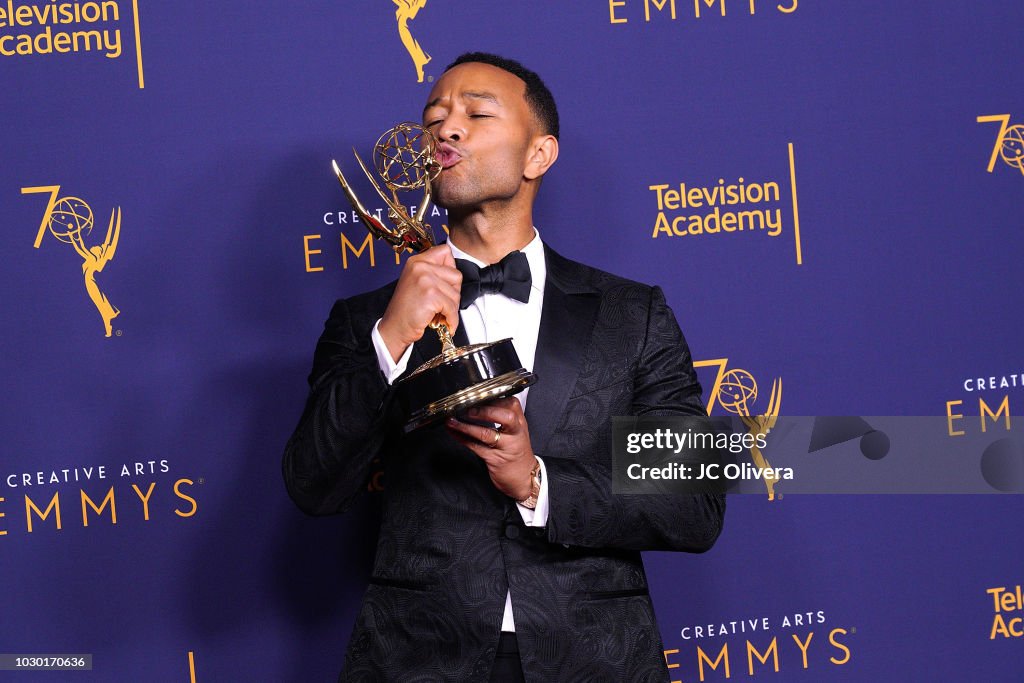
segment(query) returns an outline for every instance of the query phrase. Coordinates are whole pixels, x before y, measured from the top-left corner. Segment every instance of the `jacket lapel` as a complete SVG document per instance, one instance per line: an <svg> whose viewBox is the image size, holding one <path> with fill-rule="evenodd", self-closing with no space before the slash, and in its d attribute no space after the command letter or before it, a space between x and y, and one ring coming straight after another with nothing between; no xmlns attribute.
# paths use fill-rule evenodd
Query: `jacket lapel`
<svg viewBox="0 0 1024 683"><path fill-rule="evenodd" d="M580 371L584 355L589 345L600 302L598 291L588 285L584 267L562 257L545 245L545 252L547 272L542 313L534 365L537 382L530 388L527 404L526 415L534 451L542 456L555 429L561 422L567 403Z"/></svg>

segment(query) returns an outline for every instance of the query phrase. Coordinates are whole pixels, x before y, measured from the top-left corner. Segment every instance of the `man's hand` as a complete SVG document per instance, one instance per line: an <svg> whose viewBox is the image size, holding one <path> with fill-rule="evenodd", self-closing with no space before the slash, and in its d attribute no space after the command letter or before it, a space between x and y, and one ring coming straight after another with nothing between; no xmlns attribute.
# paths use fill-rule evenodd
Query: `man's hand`
<svg viewBox="0 0 1024 683"><path fill-rule="evenodd" d="M527 423L519 402L514 396L479 405L467 411L466 417L476 422L498 424L498 428L470 423L451 418L446 422L449 431L455 439L470 449L486 463L492 482L501 492L517 501L526 499L531 494L532 482L531 472L538 461L532 450Z"/></svg>
<svg viewBox="0 0 1024 683"><path fill-rule="evenodd" d="M410 257L403 269L390 302L380 322L378 330L394 361L398 362L408 347L420 339L427 327L438 313L443 314L452 334L459 324L459 310L462 275L456 267L450 248L444 243Z"/></svg>

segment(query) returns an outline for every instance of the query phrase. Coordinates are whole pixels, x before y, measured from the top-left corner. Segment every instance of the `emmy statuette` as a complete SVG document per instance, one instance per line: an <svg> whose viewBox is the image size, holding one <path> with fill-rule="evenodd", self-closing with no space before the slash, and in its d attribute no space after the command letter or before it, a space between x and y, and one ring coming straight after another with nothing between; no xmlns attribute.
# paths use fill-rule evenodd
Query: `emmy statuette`
<svg viewBox="0 0 1024 683"><path fill-rule="evenodd" d="M408 417L404 430L408 432L464 410L476 404L512 395L533 384L537 377L521 366L511 339L459 347L454 346L447 321L439 313L430 324L439 337L443 352L399 381L396 387L397 397ZM388 208L390 227L370 213L359 200L336 161L332 161L334 171L349 201L365 227L376 237L385 240L396 252L409 251L418 253L434 246L435 241L429 225L424 220L431 198L431 182L442 170L436 158L436 141L432 134L418 124L407 122L393 127L380 136L373 150L374 169L388 192L382 189L354 149L357 163ZM424 194L413 216L409 214L397 193L421 189Z"/></svg>

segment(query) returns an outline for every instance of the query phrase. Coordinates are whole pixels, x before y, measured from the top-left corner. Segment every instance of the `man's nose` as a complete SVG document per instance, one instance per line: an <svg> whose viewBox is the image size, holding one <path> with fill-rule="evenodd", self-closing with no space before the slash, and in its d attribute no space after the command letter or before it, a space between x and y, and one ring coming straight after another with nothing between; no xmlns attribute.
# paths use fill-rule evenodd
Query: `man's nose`
<svg viewBox="0 0 1024 683"><path fill-rule="evenodd" d="M438 136L441 141L449 141L456 142L464 138L465 134L465 130L456 116L448 116L441 124L438 130Z"/></svg>

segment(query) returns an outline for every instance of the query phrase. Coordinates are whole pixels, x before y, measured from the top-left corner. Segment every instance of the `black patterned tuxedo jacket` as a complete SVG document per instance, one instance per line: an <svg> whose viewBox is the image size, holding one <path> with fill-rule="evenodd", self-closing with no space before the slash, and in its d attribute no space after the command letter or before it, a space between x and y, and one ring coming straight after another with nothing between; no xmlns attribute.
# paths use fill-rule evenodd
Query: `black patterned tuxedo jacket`
<svg viewBox="0 0 1024 683"><path fill-rule="evenodd" d="M546 528L526 528L514 502L494 488L481 461L438 426L403 435L403 418L379 369L370 332L390 300L394 285L336 303L317 346L306 409L285 451L283 470L290 496L307 513L321 515L344 511L366 487L373 459L380 456L384 470L384 508L374 566L349 644L340 681L486 681L494 660L506 597L509 590L526 681L630 682L670 680L640 556L641 550L707 551L722 528L725 498L712 495L613 495L611 491L611 417L640 414L705 414L688 347L660 290L619 278L566 259L546 247L547 276L535 366L538 381L530 390L526 413L534 452L544 459L551 503ZM414 349L409 369L440 353L436 336L428 331Z"/></svg>

